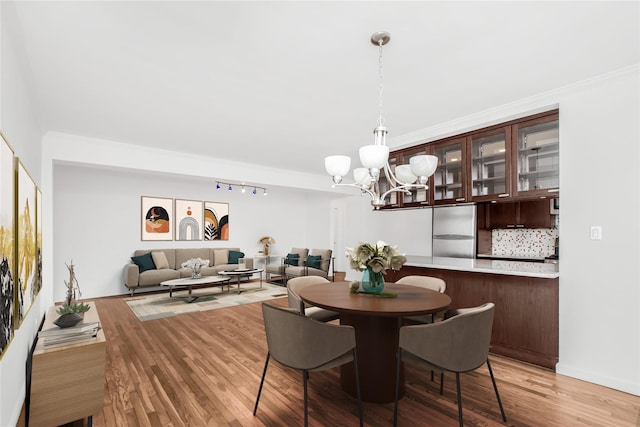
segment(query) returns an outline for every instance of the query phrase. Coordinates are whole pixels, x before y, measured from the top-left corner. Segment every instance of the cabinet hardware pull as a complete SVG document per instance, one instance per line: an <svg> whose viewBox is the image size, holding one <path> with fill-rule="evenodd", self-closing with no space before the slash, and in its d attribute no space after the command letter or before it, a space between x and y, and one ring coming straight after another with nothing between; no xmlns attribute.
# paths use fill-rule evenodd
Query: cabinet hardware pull
<svg viewBox="0 0 640 427"><path fill-rule="evenodd" d="M465 198L458 198L454 200L457 202L461 202L465 201Z"/></svg>
<svg viewBox="0 0 640 427"><path fill-rule="evenodd" d="M500 198L509 197L509 194L508 193L504 193L502 194L498 194L499 199Z"/></svg>
<svg viewBox="0 0 640 427"><path fill-rule="evenodd" d="M507 225L507 228L515 228L515 225Z"/></svg>
<svg viewBox="0 0 640 427"><path fill-rule="evenodd" d="M516 225L516 228L523 228L526 226L523 224L520 224Z"/></svg>
<svg viewBox="0 0 640 427"><path fill-rule="evenodd" d="M551 193L555 193L559 192L559 188L552 188L554 189L549 189L548 192Z"/></svg>

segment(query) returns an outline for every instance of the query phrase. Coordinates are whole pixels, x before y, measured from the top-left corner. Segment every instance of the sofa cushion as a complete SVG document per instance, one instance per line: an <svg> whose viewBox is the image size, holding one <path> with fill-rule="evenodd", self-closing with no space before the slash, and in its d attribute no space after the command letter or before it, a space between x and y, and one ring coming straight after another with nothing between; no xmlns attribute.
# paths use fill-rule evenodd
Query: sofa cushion
<svg viewBox="0 0 640 427"><path fill-rule="evenodd" d="M300 256L299 254L289 253L286 257L286 263L291 266L299 266Z"/></svg>
<svg viewBox="0 0 640 427"><path fill-rule="evenodd" d="M210 260L209 255L209 250L206 248L181 248L176 250L176 255L175 268L180 269L183 263L191 259L200 258L206 260ZM209 264L211 266L211 260Z"/></svg>
<svg viewBox="0 0 640 427"><path fill-rule="evenodd" d="M319 255L309 255L307 259L307 266L311 268L315 268L320 269L321 267L321 260L323 258Z"/></svg>
<svg viewBox="0 0 640 427"><path fill-rule="evenodd" d="M229 260L229 249L215 249L213 250L214 256L214 266L222 265L227 264L229 263L228 258Z"/></svg>
<svg viewBox="0 0 640 427"><path fill-rule="evenodd" d="M238 264L240 258L244 258L245 254L242 252L233 250L229 250L228 255L228 263L231 264Z"/></svg>
<svg viewBox="0 0 640 427"><path fill-rule="evenodd" d="M153 251L155 252L151 252L153 262L154 262L156 269L170 269L169 264L166 256L164 252L160 251Z"/></svg>
<svg viewBox="0 0 640 427"><path fill-rule="evenodd" d="M143 255L130 257L131 259L139 268L140 273L144 272L148 270L156 269L155 265L152 258L151 251Z"/></svg>

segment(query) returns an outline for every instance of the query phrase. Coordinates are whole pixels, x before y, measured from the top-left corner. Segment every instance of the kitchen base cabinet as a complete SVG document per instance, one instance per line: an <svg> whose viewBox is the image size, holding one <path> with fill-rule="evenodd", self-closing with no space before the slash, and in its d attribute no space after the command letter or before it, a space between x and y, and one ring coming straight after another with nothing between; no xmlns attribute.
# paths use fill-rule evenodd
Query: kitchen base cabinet
<svg viewBox="0 0 640 427"><path fill-rule="evenodd" d="M495 302L495 310L490 352L554 370L558 359L558 338L559 334L558 319L558 278L544 278L498 274L477 273L442 269L406 266L398 271L388 271L385 281L392 282L409 275L420 275L438 277L446 281L446 294L452 298L451 308L475 307L488 302ZM392 292L393 285L389 285L388 291Z"/></svg>

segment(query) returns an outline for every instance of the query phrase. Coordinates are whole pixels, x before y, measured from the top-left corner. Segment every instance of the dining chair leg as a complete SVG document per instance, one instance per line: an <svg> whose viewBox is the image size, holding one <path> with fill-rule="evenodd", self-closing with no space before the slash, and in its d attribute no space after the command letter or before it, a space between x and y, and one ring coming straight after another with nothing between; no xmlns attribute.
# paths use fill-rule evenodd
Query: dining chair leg
<svg viewBox="0 0 640 427"><path fill-rule="evenodd" d="M444 372L441 372L440 377L440 395L443 395L444 376Z"/></svg>
<svg viewBox="0 0 640 427"><path fill-rule="evenodd" d="M361 395L359 376L357 358L357 354L355 346L353 350L354 364L355 374L356 388L358 408L358 412L360 421L360 427L363 427L363 413Z"/></svg>
<svg viewBox="0 0 640 427"><path fill-rule="evenodd" d="M460 385L460 373L456 372L456 379L457 393L458 405L459 425L461 427L463 427L462 403Z"/></svg>
<svg viewBox="0 0 640 427"><path fill-rule="evenodd" d="M507 420L499 394L497 386L490 363L488 357L487 360L487 365L493 385L496 395L503 421L506 422Z"/></svg>
<svg viewBox="0 0 640 427"><path fill-rule="evenodd" d="M304 370L302 374L303 375L304 393L304 423L305 427L309 426L308 425L308 401L307 388L308 374L306 370Z"/></svg>
<svg viewBox="0 0 640 427"><path fill-rule="evenodd" d="M261 380L257 396L256 401L253 412L254 417L255 416L257 411L258 405L266 374L270 358L270 354L268 351L266 358L265 364Z"/></svg>
<svg viewBox="0 0 640 427"><path fill-rule="evenodd" d="M396 378L395 384L395 388L394 411L394 416L393 423L394 427L398 426L397 425L398 408L399 392L399 379L400 375L401 353L402 351L399 347L397 354Z"/></svg>

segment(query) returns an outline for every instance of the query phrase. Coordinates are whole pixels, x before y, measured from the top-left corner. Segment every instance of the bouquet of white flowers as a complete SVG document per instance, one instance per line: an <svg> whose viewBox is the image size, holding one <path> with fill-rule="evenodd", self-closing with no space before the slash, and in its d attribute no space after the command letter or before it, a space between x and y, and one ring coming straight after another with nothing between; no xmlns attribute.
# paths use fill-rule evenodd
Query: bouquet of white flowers
<svg viewBox="0 0 640 427"><path fill-rule="evenodd" d="M400 270L406 261L406 257L400 253L397 247L389 245L383 241L379 241L374 245L367 243L361 243L355 248L347 248L346 255L350 262L350 267L361 272L369 268L375 273L384 273L390 268L393 270Z"/></svg>

